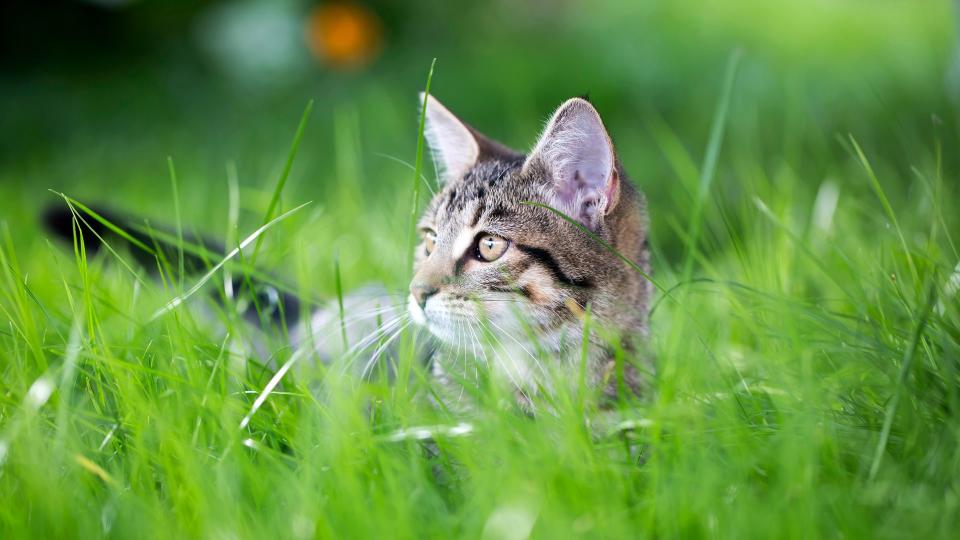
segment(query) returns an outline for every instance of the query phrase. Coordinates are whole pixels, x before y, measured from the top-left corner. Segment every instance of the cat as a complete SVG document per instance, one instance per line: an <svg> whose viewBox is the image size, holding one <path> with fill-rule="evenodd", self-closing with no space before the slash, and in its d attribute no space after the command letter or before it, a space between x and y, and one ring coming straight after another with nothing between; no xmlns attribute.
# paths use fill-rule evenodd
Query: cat
<svg viewBox="0 0 960 540"><path fill-rule="evenodd" d="M569 99L556 110L533 149L525 155L485 136L456 117L434 97L421 95L425 125L424 135L437 171L441 187L426 207L417 224L420 240L413 258L413 274L404 310L379 286L346 295L343 311L336 302L316 309L308 320L298 321L300 298L265 284L255 285L242 314L254 324L290 327L289 338L295 349L311 348L323 361L332 361L359 346L378 345L360 373L365 376L390 352L385 349L408 318L436 339L421 351L449 400L462 401L463 385L476 383L467 376L471 362L483 362L513 390L518 403L525 411L534 411L533 397L563 384L575 384L581 371L587 384L610 402L622 388L639 395L647 386L641 372L653 369L649 361L639 367L628 362L616 371L612 341L591 330L589 355L582 357L583 330L588 312L591 328L604 329L623 347L634 348L648 336L648 313L652 292L646 204L642 193L628 180L598 111L584 98ZM145 245L162 247L166 260L175 260L178 251L156 238L128 216L98 209L101 219L125 226L130 236ZM65 240L73 239L74 214L61 207L47 212L45 224ZM112 231L98 220L86 219L84 226L96 233L84 243L93 251ZM207 239L187 235L186 241L222 253L223 247ZM210 263L188 252L184 255L187 268L201 269ZM251 280L233 280L226 289L240 294ZM157 268L156 261L141 251L140 258L147 268ZM345 325L341 313L361 315ZM346 339L332 339L340 330Z"/></svg>
<svg viewBox="0 0 960 540"><path fill-rule="evenodd" d="M408 307L411 317L448 346L463 342L463 328L476 332L483 320L505 346L493 352L492 366L513 383L519 399L528 404L531 393L554 386L558 375L565 382L575 381L580 367L583 317L588 305L595 324L613 330L628 343L648 335L648 311L652 293L646 200L627 178L598 111L584 98L572 98L557 108L530 154L521 154L485 136L456 117L434 97L426 97L425 134L442 187L423 212L418 225L423 240L416 250ZM602 388L607 399L616 395L613 355L608 344L597 340L586 365L587 383ZM645 386L636 366L627 364L624 375L626 386L637 393ZM434 361L434 373L441 379L460 362L456 357L447 362L441 353ZM527 351L544 348L557 370L541 368L539 360ZM634 262L643 272L639 273L606 246Z"/></svg>

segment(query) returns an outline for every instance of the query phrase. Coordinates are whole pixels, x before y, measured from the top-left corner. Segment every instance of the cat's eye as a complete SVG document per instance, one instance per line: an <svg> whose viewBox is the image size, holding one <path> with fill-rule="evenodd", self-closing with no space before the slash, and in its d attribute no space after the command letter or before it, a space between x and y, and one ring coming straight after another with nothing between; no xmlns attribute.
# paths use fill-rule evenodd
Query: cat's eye
<svg viewBox="0 0 960 540"><path fill-rule="evenodd" d="M436 233L431 230L427 230L423 232L423 238L425 249L425 254L429 256L435 248L436 242Z"/></svg>
<svg viewBox="0 0 960 540"><path fill-rule="evenodd" d="M506 251L509 246L509 241L501 237L494 235L483 235L478 239L477 250L477 255L479 259L487 262L491 262L500 258Z"/></svg>

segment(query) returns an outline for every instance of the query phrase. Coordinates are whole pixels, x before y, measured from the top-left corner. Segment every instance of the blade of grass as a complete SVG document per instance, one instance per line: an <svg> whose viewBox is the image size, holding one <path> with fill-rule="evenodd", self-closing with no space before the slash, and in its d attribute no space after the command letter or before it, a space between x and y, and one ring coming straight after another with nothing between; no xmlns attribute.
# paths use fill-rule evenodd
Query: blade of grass
<svg viewBox="0 0 960 540"><path fill-rule="evenodd" d="M255 400L249 411L240 422L239 429L245 429L256 412L257 412L290 369L300 360L312 352L312 348L308 346L300 348L292 354L288 360L278 369Z"/></svg>
<svg viewBox="0 0 960 540"><path fill-rule="evenodd" d="M284 166L276 185L264 217L264 225L271 221L278 205L282 191L286 183L299 147L306 125L312 111L314 101L311 99L308 103L302 115L293 139L293 141ZM260 248L262 243L262 236L257 242L250 260L252 265L254 265Z"/></svg>
<svg viewBox="0 0 960 540"><path fill-rule="evenodd" d="M339 260L338 256L334 256L335 286L338 304L338 310L340 322L340 329L343 346L344 351L349 350L345 321L344 305L343 300L343 292Z"/></svg>
<svg viewBox="0 0 960 540"><path fill-rule="evenodd" d="M88 223L84 217L79 214L70 198L63 195L73 216L79 231L79 225L82 223L99 241L120 263L134 278L144 286L149 286L125 259L124 260L116 250ZM82 236L81 234L81 248L83 247ZM85 248L84 251L84 260L86 259ZM107 224L106 220L103 220L102 223ZM152 249L150 253L155 253ZM120 230L118 227L116 230Z"/></svg>
<svg viewBox="0 0 960 540"><path fill-rule="evenodd" d="M227 223L224 246L228 248L235 244L238 227L239 217L239 183L237 167L235 161L229 161L226 166L228 193L228 210ZM232 271L228 266L224 271L224 285L226 297L231 300L234 298L233 282Z"/></svg>
<svg viewBox="0 0 960 540"><path fill-rule="evenodd" d="M898 377L896 381L894 391L886 410L879 440L875 451L868 478L872 482L878 473L887 444L903 387L909 374L913 359L919 346L926 326L936 300L936 289L932 282L928 285L927 300L912 334L910 342L904 353L904 357Z"/></svg>
<svg viewBox="0 0 960 540"><path fill-rule="evenodd" d="M849 139L853 146L861 164L864 168L871 182L871 186L881 203L888 218L892 223L900 241L902 248L915 283L919 283L919 275L913 260L912 254L908 247L906 240L892 207L871 165L854 137L850 134Z"/></svg>
<svg viewBox="0 0 960 540"><path fill-rule="evenodd" d="M245 239L202 277L198 282L185 293L174 298L152 316L151 321L156 319L179 306L187 299L194 294L208 282L218 270L224 266L227 262L238 254L244 248L277 223L287 218L306 206L311 203L307 202L300 205L292 209L269 221L255 231Z"/></svg>
<svg viewBox="0 0 960 540"><path fill-rule="evenodd" d="M178 266L179 275L178 280L178 292L183 290L183 285L185 270L184 266L183 239L182 223L179 199L179 195L178 182L172 157L168 155L167 162L172 191L175 222L177 236Z"/></svg>
<svg viewBox="0 0 960 540"><path fill-rule="evenodd" d="M772 223L785 233L787 237L800 251L804 255L832 282L846 295L855 303L859 301L838 279L834 272L826 266L822 259L812 252L798 235L793 232L780 218L776 216L763 200L755 196L753 200L754 205L761 213L765 217Z"/></svg>
<svg viewBox="0 0 960 540"><path fill-rule="evenodd" d="M657 289L664 293L669 291L657 281L647 272L636 263L621 253L613 246L598 236L580 222L561 211L550 206L542 203L531 201L522 201L522 204L543 208L553 213L581 230L585 233L593 240L630 266L631 268L653 284Z"/></svg>
<svg viewBox="0 0 960 540"><path fill-rule="evenodd" d="M681 280L686 281L691 277L695 252L702 226L702 216L704 204L709 193L715 176L719 154L723 141L727 117L735 80L742 54L741 50L737 49L731 55L728 61L722 93L720 97L708 141L707 149L701 169L698 190L690 220L687 245L681 276Z"/></svg>
<svg viewBox="0 0 960 540"><path fill-rule="evenodd" d="M78 208L119 236L130 243L152 255L156 256L155 251L142 242L131 236L122 229L80 202L72 198L61 192L50 190L49 191L62 198L68 203Z"/></svg>
<svg viewBox="0 0 960 540"><path fill-rule="evenodd" d="M415 242L415 228L419 213L418 205L420 196L420 190L422 163L424 144L424 137L425 121L431 84L437 58L433 58L428 73L424 92L422 94L422 103L420 115L416 154L413 174L410 216L408 230L407 253L407 269L412 272L413 253Z"/></svg>

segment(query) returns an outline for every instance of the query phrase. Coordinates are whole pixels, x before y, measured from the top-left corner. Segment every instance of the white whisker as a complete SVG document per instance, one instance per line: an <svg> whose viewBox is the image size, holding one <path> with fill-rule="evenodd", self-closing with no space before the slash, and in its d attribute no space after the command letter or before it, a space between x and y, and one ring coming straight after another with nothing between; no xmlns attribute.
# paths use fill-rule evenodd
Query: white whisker
<svg viewBox="0 0 960 540"><path fill-rule="evenodd" d="M547 376L547 373L539 360L528 348L511 333L508 332L492 320L488 319L487 321L516 343L533 361L535 366L539 369L544 376Z"/></svg>
<svg viewBox="0 0 960 540"><path fill-rule="evenodd" d="M504 372L507 376L513 386L519 391L523 393L522 387L520 383L505 363L501 362L504 368ZM494 359L503 358L505 354L502 340L498 340L501 347L496 347L494 353ZM515 359L513 359L511 355L507 355L516 371L517 376L521 375ZM494 335L491 331L489 335Z"/></svg>
<svg viewBox="0 0 960 540"><path fill-rule="evenodd" d="M343 356L351 356L361 352L388 333L391 332L406 319L406 316L400 315L383 323L375 330L370 334L344 352Z"/></svg>
<svg viewBox="0 0 960 540"><path fill-rule="evenodd" d="M361 373L361 378L366 378L376 364L379 357L383 352L411 323L410 321L406 321L403 325L393 332L392 335L383 342L374 353L368 361Z"/></svg>
<svg viewBox="0 0 960 540"><path fill-rule="evenodd" d="M472 335L472 341L474 344L474 368L475 382L479 384L479 375L477 366L477 362L479 362L479 358L476 353L477 346L483 358L486 364L486 353L484 350L483 345L480 341L475 328L472 322L468 322L468 328ZM464 377L466 378L466 369Z"/></svg>

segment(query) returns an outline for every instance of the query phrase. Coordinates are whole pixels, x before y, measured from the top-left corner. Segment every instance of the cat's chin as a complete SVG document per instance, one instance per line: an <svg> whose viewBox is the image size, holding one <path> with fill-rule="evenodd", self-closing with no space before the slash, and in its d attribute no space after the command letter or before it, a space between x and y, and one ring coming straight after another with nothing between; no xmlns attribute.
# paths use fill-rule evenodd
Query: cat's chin
<svg viewBox="0 0 960 540"><path fill-rule="evenodd" d="M426 315L414 298L413 295L408 295L408 312L415 324L425 327L429 327Z"/></svg>
<svg viewBox="0 0 960 540"><path fill-rule="evenodd" d="M413 322L418 325L428 330L430 333L441 341L448 344L455 344L458 339L452 321L445 318L434 317L430 318L425 311L415 300L412 295L408 297L408 312Z"/></svg>

